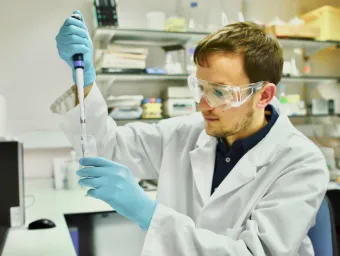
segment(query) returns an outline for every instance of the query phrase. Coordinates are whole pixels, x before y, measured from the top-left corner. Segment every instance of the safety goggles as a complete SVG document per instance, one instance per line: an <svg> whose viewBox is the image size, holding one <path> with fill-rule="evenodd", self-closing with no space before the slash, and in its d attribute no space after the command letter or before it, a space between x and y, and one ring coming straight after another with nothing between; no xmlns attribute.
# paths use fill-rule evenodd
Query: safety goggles
<svg viewBox="0 0 340 256"><path fill-rule="evenodd" d="M223 105L226 110L233 107L239 107L249 99L256 91L260 90L263 86L264 81L248 84L249 85L239 86L225 85L213 83L206 81L198 79L193 75L188 76L188 85L193 95L194 100L199 103L202 97L206 101L209 106L215 108Z"/></svg>

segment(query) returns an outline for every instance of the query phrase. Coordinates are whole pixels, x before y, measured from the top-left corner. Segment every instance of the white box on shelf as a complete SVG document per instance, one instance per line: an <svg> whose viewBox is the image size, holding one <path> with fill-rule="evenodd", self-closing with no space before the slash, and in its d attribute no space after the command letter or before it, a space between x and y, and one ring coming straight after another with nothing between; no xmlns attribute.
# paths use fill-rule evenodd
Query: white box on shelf
<svg viewBox="0 0 340 256"><path fill-rule="evenodd" d="M313 115L317 115L328 114L328 101L324 99L312 99L312 113Z"/></svg>
<svg viewBox="0 0 340 256"><path fill-rule="evenodd" d="M164 92L164 97L165 99L180 98L187 98L191 99L192 97L192 95L188 87L178 86L169 86Z"/></svg>
<svg viewBox="0 0 340 256"><path fill-rule="evenodd" d="M166 116L173 117L178 116L191 114L195 112L196 112L196 102L192 99L187 99L178 98L174 99L169 99L164 102L163 101L164 115Z"/></svg>
<svg viewBox="0 0 340 256"><path fill-rule="evenodd" d="M141 95L131 95L113 96L112 95L106 98L107 105L109 108L112 107L138 107L140 106L142 101L145 98Z"/></svg>

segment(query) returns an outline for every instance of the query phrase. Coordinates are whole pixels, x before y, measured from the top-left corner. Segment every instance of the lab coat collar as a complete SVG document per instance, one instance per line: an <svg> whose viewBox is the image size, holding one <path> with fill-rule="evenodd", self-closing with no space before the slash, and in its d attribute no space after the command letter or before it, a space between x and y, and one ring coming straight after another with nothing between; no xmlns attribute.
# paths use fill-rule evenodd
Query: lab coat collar
<svg viewBox="0 0 340 256"><path fill-rule="evenodd" d="M196 149L190 152L190 158L193 171L193 174L197 189L201 198L203 206L212 201L244 185L254 179L258 170L262 167L268 165L273 158L282 143L284 143L294 127L290 122L287 116L283 114L281 114L265 138L259 142L256 146L245 154L212 195L210 194L215 161L215 155L217 139L208 135L204 129L200 135L196 144L197 145Z"/></svg>
<svg viewBox="0 0 340 256"><path fill-rule="evenodd" d="M195 149L189 153L190 157L190 160L193 172L194 179L202 204L202 208L208 200L210 196L215 159L217 139L213 137L208 135L204 129L200 135L197 141Z"/></svg>
<svg viewBox="0 0 340 256"><path fill-rule="evenodd" d="M260 141L257 145L245 154L216 190L210 198L209 202L213 201L222 196L241 187L242 186L255 179L257 172L263 167L268 166L281 146L287 139L292 130L295 129L288 119L288 117L282 114L278 118L276 122L265 138Z"/></svg>

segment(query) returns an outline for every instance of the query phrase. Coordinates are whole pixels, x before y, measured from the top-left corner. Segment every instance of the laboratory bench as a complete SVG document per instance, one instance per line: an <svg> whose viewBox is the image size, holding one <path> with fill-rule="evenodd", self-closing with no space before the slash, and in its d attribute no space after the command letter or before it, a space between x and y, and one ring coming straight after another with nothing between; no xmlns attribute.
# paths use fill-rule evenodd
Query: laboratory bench
<svg viewBox="0 0 340 256"><path fill-rule="evenodd" d="M106 213L113 212L112 208L102 201L86 196L86 189L70 190L54 190L52 180L25 180L26 219L24 227L17 227L9 229L2 253L2 256L72 256L76 256L76 252L69 231L68 220L86 221L86 216L98 213ZM48 229L32 230L27 229L28 224L38 219L49 219L55 223L56 227ZM340 185L334 182L329 182L328 191L340 190ZM156 191L147 191L148 195L154 200L156 197Z"/></svg>
<svg viewBox="0 0 340 256"><path fill-rule="evenodd" d="M25 180L26 219L24 227L15 227L9 229L1 256L76 256L76 252L70 234L67 219L82 219L82 216L98 213L104 213L113 212L112 208L102 201L86 196L86 189L70 190L54 190L52 180ZM28 224L39 219L48 219L54 222L56 227L48 229L30 230L27 229ZM147 191L147 193L152 199L156 199L156 191Z"/></svg>

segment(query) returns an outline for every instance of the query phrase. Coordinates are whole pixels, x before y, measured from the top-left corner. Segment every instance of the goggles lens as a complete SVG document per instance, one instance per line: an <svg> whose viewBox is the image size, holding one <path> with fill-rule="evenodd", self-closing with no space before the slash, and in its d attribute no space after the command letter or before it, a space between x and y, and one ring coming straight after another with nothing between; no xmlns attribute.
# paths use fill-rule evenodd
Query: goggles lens
<svg viewBox="0 0 340 256"><path fill-rule="evenodd" d="M226 108L236 107L241 105L247 100L258 90L262 88L263 82L253 83L255 84L250 84L246 87L242 88L237 86L215 84L207 81L197 79L197 78L192 75L188 77L188 85L193 95L194 100L199 103L202 98L205 100L210 107L216 107L223 106Z"/></svg>

